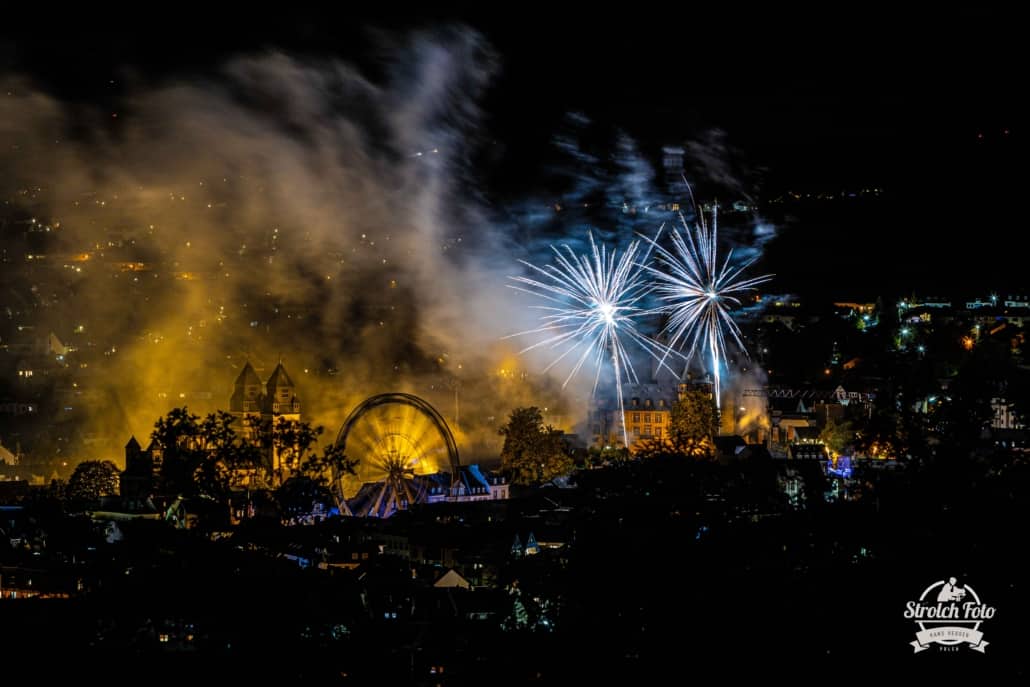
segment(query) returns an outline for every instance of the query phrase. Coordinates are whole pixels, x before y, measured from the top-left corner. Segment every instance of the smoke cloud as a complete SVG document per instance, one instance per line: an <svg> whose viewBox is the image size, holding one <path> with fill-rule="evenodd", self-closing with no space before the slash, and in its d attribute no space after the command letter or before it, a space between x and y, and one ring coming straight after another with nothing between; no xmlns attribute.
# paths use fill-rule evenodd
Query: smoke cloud
<svg viewBox="0 0 1030 687"><path fill-rule="evenodd" d="M297 385L304 417L333 435L352 408L369 395L393 391L416 393L434 405L455 428L465 461L497 459L498 429L514 406L540 405L551 424L572 431L584 418L592 374L568 390L560 387L567 369L543 376L547 353L517 355L529 342L504 336L536 327L536 313L505 283L520 258L548 262L547 245L559 236L575 247L585 240L587 226L620 250L639 232L653 234L684 196L658 174L630 137L618 132L613 145L583 143L590 119L573 114L553 143L563 158L548 178L556 193L515 202L498 214L483 198L471 164L483 131L478 101L496 70L497 58L478 34L457 28L408 35L394 45L380 78L372 79L346 63L268 52L233 59L205 78L179 78L132 90L109 110L65 102L17 75L0 76L0 162L5 168L4 213L31 227L23 247L5 239L8 261L24 261L26 281L14 289L34 300L31 308L8 312L7 330L31 319L38 332L53 332L69 348L54 387L81 441L78 458L115 458L132 433L145 442L158 416L184 404L197 414L227 407L234 379L247 359L266 378L281 358ZM718 160L720 138L687 151L725 183L732 175ZM760 243L774 233L766 226L755 239Z"/></svg>
<svg viewBox="0 0 1030 687"><path fill-rule="evenodd" d="M47 234L28 273L32 289L45 295L36 314L37 328L48 328L74 350L65 357L69 368L58 385L82 423L85 452L115 458L130 434L147 437L156 418L179 404L199 413L227 407L233 381L247 359L266 377L281 357L297 385L305 417L334 434L349 411L369 394L402 390L426 397L455 425L469 460L497 455L496 428L514 405L547 405L557 421L572 421L552 381L527 375L515 343L500 338L531 323L512 303L502 279L513 263L511 246L483 212L467 165L479 133L478 96L489 82L496 60L479 36L463 30L411 35L390 60L383 79L375 83L344 63L298 58L275 52L235 59L206 80L176 80L130 93L112 113L67 104L14 76L0 82L0 160L15 188L3 189L9 210L32 218Z"/></svg>

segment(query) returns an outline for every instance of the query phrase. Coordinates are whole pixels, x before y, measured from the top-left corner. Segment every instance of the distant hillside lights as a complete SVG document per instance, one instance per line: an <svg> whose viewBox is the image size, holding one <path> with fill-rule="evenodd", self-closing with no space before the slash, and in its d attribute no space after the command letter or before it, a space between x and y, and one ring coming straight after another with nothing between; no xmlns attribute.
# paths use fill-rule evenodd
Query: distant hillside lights
<svg viewBox="0 0 1030 687"><path fill-rule="evenodd" d="M1003 299L996 294L992 294L986 298L977 297L971 300L963 301L958 301L965 310L976 310L988 308L999 308L1007 310L1030 310L1030 297L1019 295L1011 295ZM950 299L935 297L913 298L901 299L898 304L899 311L927 308L942 310L954 309L957 303Z"/></svg>
<svg viewBox="0 0 1030 687"><path fill-rule="evenodd" d="M985 298L978 297L963 301L932 297L924 298L913 297L899 300L897 304L898 317L903 326L917 326L939 323L959 322L970 326L968 334L961 337L959 343L967 350L972 350L983 334L993 336L1007 325L1023 327L1030 314L1030 298L1020 295L1010 295L1005 298L992 294Z"/></svg>
<svg viewBox="0 0 1030 687"><path fill-rule="evenodd" d="M773 198L768 202L775 204L815 201L845 201L858 199L879 198L886 191L880 187L864 187L855 189L846 189L815 191L801 191L789 190L779 196Z"/></svg>

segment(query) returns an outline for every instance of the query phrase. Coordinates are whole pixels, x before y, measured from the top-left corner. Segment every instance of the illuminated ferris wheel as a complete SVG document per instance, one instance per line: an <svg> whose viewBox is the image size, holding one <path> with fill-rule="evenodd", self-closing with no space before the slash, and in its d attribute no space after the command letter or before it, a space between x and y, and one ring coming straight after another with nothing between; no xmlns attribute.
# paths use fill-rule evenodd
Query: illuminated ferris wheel
<svg viewBox="0 0 1030 687"><path fill-rule="evenodd" d="M438 483L427 477L443 472L446 476L444 487L449 488L457 474L460 463L456 443L443 417L423 399L409 394L389 393L371 397L355 408L342 426L335 443L344 449L348 458L357 461L354 474L334 474L332 484L337 500L355 516L384 517L426 500L427 493Z"/></svg>

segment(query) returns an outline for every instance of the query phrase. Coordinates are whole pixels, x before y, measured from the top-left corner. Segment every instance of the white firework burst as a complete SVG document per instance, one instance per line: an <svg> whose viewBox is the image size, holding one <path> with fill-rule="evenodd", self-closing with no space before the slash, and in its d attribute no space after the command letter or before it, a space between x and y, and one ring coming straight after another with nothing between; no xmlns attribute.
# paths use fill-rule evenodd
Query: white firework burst
<svg viewBox="0 0 1030 687"><path fill-rule="evenodd" d="M653 292L662 304L655 310L668 314L668 320L663 332L667 337L669 349L684 350L688 365L695 355L707 356L710 362L716 405L721 409L721 373L726 354L727 334L747 356L740 330L730 313L731 308L742 305L739 296L770 280L773 274L743 279L743 272L757 260L758 255L734 266L731 249L721 261L717 253L718 223L717 210L713 209L711 225L706 222L703 213L698 213L699 220L692 231L682 214L680 220L684 231L674 229L670 232L672 247L671 251L657 244L657 240L648 239L656 254L658 266L644 268L653 278Z"/></svg>
<svg viewBox="0 0 1030 687"><path fill-rule="evenodd" d="M596 393L605 358L612 364L624 444L630 446L625 424L622 385L625 379L639 384L626 344L635 343L663 366L669 353L667 348L639 331L637 319L654 313L642 303L655 286L646 276L643 268L650 256L649 248L638 261L641 241L635 239L622 254L598 245L589 233L590 253L578 254L568 245L552 246L556 262L542 267L520 260L531 271L532 275L510 277L514 282L510 287L550 301L551 305L532 306L542 311L543 326L509 336L546 335L543 339L523 349L521 353L540 348L554 349L559 353L544 371L548 371L569 357L571 368L563 384L563 389L587 363L596 369L592 393Z"/></svg>

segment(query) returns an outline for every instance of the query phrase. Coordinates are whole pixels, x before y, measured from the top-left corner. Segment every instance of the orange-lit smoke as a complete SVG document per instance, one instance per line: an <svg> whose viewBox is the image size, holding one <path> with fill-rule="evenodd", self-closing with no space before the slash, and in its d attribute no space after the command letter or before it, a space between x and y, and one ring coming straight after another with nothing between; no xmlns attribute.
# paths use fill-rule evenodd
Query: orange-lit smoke
<svg viewBox="0 0 1030 687"><path fill-rule="evenodd" d="M451 423L467 461L498 456L497 428L516 405L547 406L570 428L581 413L552 380L527 373L531 364L499 337L532 325L502 283L512 264L508 242L483 213L466 169L479 129L478 95L490 79L494 62L490 50L472 33L448 30L441 35L413 35L389 60L379 81L371 81L349 65L270 53L234 59L206 79L180 79L132 91L120 105L117 120L104 112L69 106L17 77L0 78L0 161L17 189L2 189L20 210L54 226L44 264L32 276L58 295L38 322L76 350L67 356L82 416L83 456L121 460L121 448L132 433L145 442L157 417L178 405L199 413L227 407L234 377L247 359L266 378L281 357L298 387L304 419L326 426L331 439L353 406L376 392L401 391L423 396Z"/></svg>

